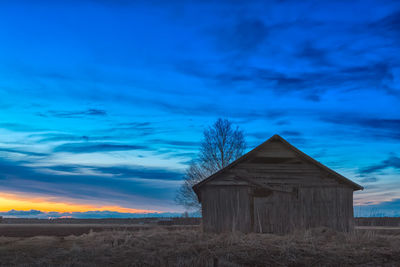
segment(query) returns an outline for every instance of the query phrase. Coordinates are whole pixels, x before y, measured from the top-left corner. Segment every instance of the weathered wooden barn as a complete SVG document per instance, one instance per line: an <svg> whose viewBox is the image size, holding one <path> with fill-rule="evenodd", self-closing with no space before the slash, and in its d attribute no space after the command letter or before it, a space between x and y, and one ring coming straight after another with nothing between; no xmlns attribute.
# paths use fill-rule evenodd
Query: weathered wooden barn
<svg viewBox="0 0 400 267"><path fill-rule="evenodd" d="M204 231L211 232L227 232L232 231L274 233L286 233L298 229L303 229L321 226L330 227L342 231L349 231L354 227L353 208L353 192L364 188L332 170L300 151L278 135L275 135L268 140L232 163L194 186L193 188L202 206L202 223Z"/></svg>

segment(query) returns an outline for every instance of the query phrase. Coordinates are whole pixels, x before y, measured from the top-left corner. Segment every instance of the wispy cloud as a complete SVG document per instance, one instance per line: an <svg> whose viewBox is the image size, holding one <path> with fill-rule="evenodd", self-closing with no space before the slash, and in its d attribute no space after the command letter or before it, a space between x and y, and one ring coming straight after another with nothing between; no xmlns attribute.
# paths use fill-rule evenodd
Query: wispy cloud
<svg viewBox="0 0 400 267"><path fill-rule="evenodd" d="M384 160L380 163L361 169L360 172L362 174L368 174L378 172L387 168L394 168L395 170L400 171L400 158L394 155L391 155L391 156Z"/></svg>
<svg viewBox="0 0 400 267"><path fill-rule="evenodd" d="M10 148L0 147L0 152L14 153L26 155L30 156L43 157L50 155L47 153L43 153L31 151L29 151L21 149Z"/></svg>
<svg viewBox="0 0 400 267"><path fill-rule="evenodd" d="M297 137L302 136L302 133L298 131L288 130L284 130L286 131L283 131L280 133L284 136L290 136L294 137L292 136Z"/></svg>
<svg viewBox="0 0 400 267"><path fill-rule="evenodd" d="M141 166L116 166L108 167L96 166L74 165L58 165L54 166L46 167L51 170L65 172L76 173L80 173L83 169L88 169L92 171L101 175L110 176L117 178L135 178L161 180L176 180L178 181L182 179L182 173L175 171L158 168L152 168Z"/></svg>
<svg viewBox="0 0 400 267"><path fill-rule="evenodd" d="M228 68L226 72L206 70L193 69L192 67L178 68L188 75L193 75L199 78L209 80L224 88L233 88L248 87L247 92L272 91L278 94L295 93L301 93L304 98L312 100L319 100L319 95L331 91L340 91L344 92L364 90L373 90L381 92L385 92L392 95L394 92L391 88L394 82L393 76L391 72L391 67L387 64L383 62L370 65L353 67L331 67L324 70L318 70L303 72L290 73L281 72L276 70L257 67Z"/></svg>
<svg viewBox="0 0 400 267"><path fill-rule="evenodd" d="M394 118L389 118L381 117L383 118L378 118L359 116L353 114L339 113L335 114L326 114L321 116L322 121L336 124L349 126L356 127L360 129L370 129L366 132L362 130L362 136L368 136L372 137L376 139L389 139L400 140L400 119Z"/></svg>
<svg viewBox="0 0 400 267"><path fill-rule="evenodd" d="M332 122L338 124L346 124L355 125L363 127L374 128L378 128L392 130L400 129L400 119L375 118L359 117L352 116L351 114L337 114L339 115L332 116L328 116L321 118L324 120L328 122Z"/></svg>
<svg viewBox="0 0 400 267"><path fill-rule="evenodd" d="M57 117L60 118L78 118L90 116L106 116L107 114L108 113L104 110L98 109L86 109L88 110L76 111L56 111L52 110L47 112L48 113L38 113L37 115L44 117L51 116Z"/></svg>
<svg viewBox="0 0 400 267"><path fill-rule="evenodd" d="M115 143L105 143L83 142L79 142L77 143L68 143L60 145L54 148L53 152L58 152L81 153L87 153L102 152L119 151L138 150L142 150L150 148L148 146L142 145L121 144Z"/></svg>
<svg viewBox="0 0 400 267"><path fill-rule="evenodd" d="M148 142L150 142L154 144L158 144L161 147L169 146L178 147L185 147L194 148L198 148L200 144L200 142L190 141L172 140L164 139L153 139Z"/></svg>
<svg viewBox="0 0 400 267"><path fill-rule="evenodd" d="M90 137L86 135L78 135L63 133L41 133L39 134L33 134L29 135L29 137L34 138L38 138L37 142L44 142L42 143L50 142L71 141L80 141L97 140L105 140L110 138L105 136L103 137Z"/></svg>

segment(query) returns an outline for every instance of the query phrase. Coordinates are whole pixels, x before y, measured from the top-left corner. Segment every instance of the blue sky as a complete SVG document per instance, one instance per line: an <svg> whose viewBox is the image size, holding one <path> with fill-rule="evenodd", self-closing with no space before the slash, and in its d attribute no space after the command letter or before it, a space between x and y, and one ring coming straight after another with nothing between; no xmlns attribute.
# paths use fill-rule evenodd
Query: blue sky
<svg viewBox="0 0 400 267"><path fill-rule="evenodd" d="M175 205L173 199L188 163L197 153L203 129L219 117L228 118L244 129L249 149L278 133L304 152L349 178L363 185L365 190L355 194L355 205L377 205L383 210L396 213L400 194L400 3L396 1L180 1L79 0L69 1L17 1L3 1L0 5L0 191L0 211L7 211L4 204L7 199L17 200L16 208L28 208L26 202L33 198L39 202L68 204L71 211L77 212L111 207L120 212L152 211L163 212L183 212L182 208Z"/></svg>

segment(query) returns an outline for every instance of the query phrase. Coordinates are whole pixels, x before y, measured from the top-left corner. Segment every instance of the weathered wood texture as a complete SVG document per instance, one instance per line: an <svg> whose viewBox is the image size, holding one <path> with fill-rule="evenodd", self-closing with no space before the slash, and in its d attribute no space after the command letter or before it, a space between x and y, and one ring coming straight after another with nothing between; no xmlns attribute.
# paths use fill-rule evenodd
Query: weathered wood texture
<svg viewBox="0 0 400 267"><path fill-rule="evenodd" d="M342 231L349 231L354 227L353 208L353 191L356 190L352 184L322 167L293 150L278 138L263 144L261 148L246 157L232 167L228 168L199 187L199 198L202 203L203 231L218 232L236 231L249 232L276 233L286 233L294 230L322 226L326 226Z"/></svg>
<svg viewBox="0 0 400 267"><path fill-rule="evenodd" d="M303 229L321 226L330 227L342 231L350 231L353 227L353 220L352 189L336 187L338 188L299 188L298 194L291 194L279 192L273 192L269 197L254 197L254 231L266 233L283 233L290 232L296 229Z"/></svg>
<svg viewBox="0 0 400 267"><path fill-rule="evenodd" d="M250 232L252 229L250 214L250 200L249 187L245 186L215 186L213 187L207 187L202 190L203 200L202 204L203 218L202 222L204 231L211 232L229 232L233 231Z"/></svg>

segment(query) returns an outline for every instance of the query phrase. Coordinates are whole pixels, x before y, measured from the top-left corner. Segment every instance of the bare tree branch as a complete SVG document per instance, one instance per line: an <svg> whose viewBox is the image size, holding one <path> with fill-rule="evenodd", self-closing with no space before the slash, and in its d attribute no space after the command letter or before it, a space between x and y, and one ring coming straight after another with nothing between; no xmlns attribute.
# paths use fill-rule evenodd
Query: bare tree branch
<svg viewBox="0 0 400 267"><path fill-rule="evenodd" d="M218 119L214 124L206 129L203 134L203 140L201 144L200 152L197 159L192 162L186 172L184 182L178 190L175 201L188 209L200 210L200 205L195 194L192 189L192 186L206 178L221 169L225 167L242 155L245 151L246 145L243 132L239 127L234 128L229 120L223 119Z"/></svg>

